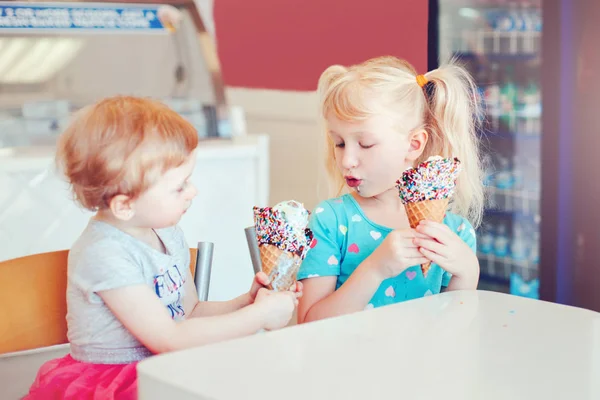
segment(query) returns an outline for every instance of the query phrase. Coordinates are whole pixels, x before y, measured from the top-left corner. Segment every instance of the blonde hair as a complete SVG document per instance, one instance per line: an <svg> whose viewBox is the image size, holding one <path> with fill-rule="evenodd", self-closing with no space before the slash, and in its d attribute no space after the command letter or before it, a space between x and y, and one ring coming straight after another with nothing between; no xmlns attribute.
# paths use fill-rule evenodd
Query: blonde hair
<svg viewBox="0 0 600 400"><path fill-rule="evenodd" d="M56 160L57 166L69 181L76 201L89 210L94 211L108 207L112 198L121 193L134 199L149 188L169 169L179 167L198 145L198 135L193 126L181 116L160 102L142 98L119 96L102 100L79 111L64 133L59 138Z"/></svg>
<svg viewBox="0 0 600 400"><path fill-rule="evenodd" d="M462 162L463 171L459 177L450 210L465 217L476 227L481 221L484 199L479 145L476 134L480 111L476 98L477 89L469 73L453 61L423 75L429 82L423 89L417 82L417 72L408 62L391 56L372 59L360 64L347 67L336 65L327 68L320 77L318 86L319 104L323 124L328 116L332 115L343 121L363 121L373 115L388 114L396 120L398 132L407 133L422 129L428 132L428 141L417 163L423 162L431 156L456 157ZM337 196L342 192L344 185L342 174L337 168L334 154L335 147L329 135L325 135L326 169Z"/></svg>

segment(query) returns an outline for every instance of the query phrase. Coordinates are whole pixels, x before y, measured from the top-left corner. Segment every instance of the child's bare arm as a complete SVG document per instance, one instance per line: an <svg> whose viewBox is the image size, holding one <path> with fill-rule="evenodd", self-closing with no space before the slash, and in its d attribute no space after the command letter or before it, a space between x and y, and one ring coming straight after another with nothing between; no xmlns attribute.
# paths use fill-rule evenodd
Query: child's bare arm
<svg viewBox="0 0 600 400"><path fill-rule="evenodd" d="M249 291L231 300L225 301L199 301L195 287L191 282L191 273L186 283L186 296L184 302L187 315L193 318L220 315L236 311L253 303L259 290L268 286L269 282L267 274L260 272L254 278L253 282ZM302 294L302 285L298 283L290 289L297 294L299 298Z"/></svg>
<svg viewBox="0 0 600 400"><path fill-rule="evenodd" d="M166 308L156 296L150 288L145 285L134 285L98 292L99 295L117 318L137 339L154 353L160 353L198 346L252 334L262 329L277 329L283 327L291 317L296 299L295 294L291 292L273 294L262 301L230 313L222 315L188 319L177 322L172 319Z"/></svg>
<svg viewBox="0 0 600 400"><path fill-rule="evenodd" d="M193 318L215 316L230 313L241 309L251 304L250 298L248 292L231 300L225 301L198 301L189 316Z"/></svg>
<svg viewBox="0 0 600 400"><path fill-rule="evenodd" d="M303 280L304 292L298 308L298 323L308 322L364 310L381 283L382 279L373 272L377 270L370 265L371 260L367 258L338 290L335 290L337 277L333 276L312 278Z"/></svg>
<svg viewBox="0 0 600 400"><path fill-rule="evenodd" d="M184 300L184 308L187 316L192 318L213 316L231 313L251 304L249 293L246 293L238 297L228 301L199 301L196 289L190 273L187 278L185 285L185 290L186 294Z"/></svg>

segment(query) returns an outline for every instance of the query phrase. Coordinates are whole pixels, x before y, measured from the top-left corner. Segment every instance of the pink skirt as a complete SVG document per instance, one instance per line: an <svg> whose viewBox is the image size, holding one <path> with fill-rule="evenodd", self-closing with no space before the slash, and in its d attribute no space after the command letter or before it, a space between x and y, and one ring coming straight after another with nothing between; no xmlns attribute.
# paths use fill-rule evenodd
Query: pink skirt
<svg viewBox="0 0 600 400"><path fill-rule="evenodd" d="M94 364L77 361L68 355L62 358L51 360L42 365L28 394L23 399L29 400L44 399L78 399L103 400L128 400L137 398L137 382L136 363L126 364Z"/></svg>

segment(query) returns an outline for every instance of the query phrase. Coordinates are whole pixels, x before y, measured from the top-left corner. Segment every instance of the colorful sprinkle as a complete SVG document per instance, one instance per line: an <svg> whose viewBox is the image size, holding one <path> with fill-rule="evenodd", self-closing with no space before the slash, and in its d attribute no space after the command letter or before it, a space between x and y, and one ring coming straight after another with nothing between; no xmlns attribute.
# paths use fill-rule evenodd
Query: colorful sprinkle
<svg viewBox="0 0 600 400"><path fill-rule="evenodd" d="M266 244L273 245L282 250L293 253L299 256L303 259L305 256L313 239L313 235L311 229L305 228L302 235L297 234L298 229L287 221L284 217L281 212L271 207L254 207L254 217L257 240L259 245Z"/></svg>
<svg viewBox="0 0 600 400"><path fill-rule="evenodd" d="M407 170L403 173L402 178L396 181L400 196L404 204L430 200L447 199L452 197L456 186L456 181L461 169L460 161L456 158L452 159L444 159L437 156L431 158L415 167Z"/></svg>

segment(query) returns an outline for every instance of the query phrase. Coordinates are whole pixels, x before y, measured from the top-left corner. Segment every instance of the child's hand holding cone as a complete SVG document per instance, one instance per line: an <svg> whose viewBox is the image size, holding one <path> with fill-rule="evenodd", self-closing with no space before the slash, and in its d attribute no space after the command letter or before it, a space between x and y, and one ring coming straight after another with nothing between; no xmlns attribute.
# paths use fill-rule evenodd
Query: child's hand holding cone
<svg viewBox="0 0 600 400"><path fill-rule="evenodd" d="M422 264L429 262L429 259L419 251L419 246L413 241L417 238L427 238L427 236L421 234L411 228L401 230L395 230L389 233L383 241L367 259L369 263L374 269L368 268L376 272L378 281L380 281L397 276L404 272L409 267Z"/></svg>
<svg viewBox="0 0 600 400"><path fill-rule="evenodd" d="M267 274L261 271L256 274L250 289L247 295L248 297L247 304L253 304L260 289L267 289L271 286L271 282ZM303 291L303 286L301 282L296 282L288 289L292 292L295 293L297 298L302 297Z"/></svg>
<svg viewBox="0 0 600 400"><path fill-rule="evenodd" d="M461 169L460 161L456 159L444 159L439 156L435 156L413 168L407 169L397 183L400 195L405 207L411 228L416 229L422 221L428 220L442 225L449 202L456 186L456 181ZM432 261L438 263L428 257L429 261L421 264L422 274L426 277ZM429 253L421 253L427 257Z"/></svg>
<svg viewBox="0 0 600 400"><path fill-rule="evenodd" d="M414 239L415 246L418 246L420 252L431 262L435 263L455 277L471 282L475 282L475 287L479 277L478 261L476 255L468 245L454 232L445 224L424 220L417 226L416 230L421 236ZM473 264L476 268L472 268Z"/></svg>

